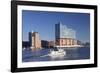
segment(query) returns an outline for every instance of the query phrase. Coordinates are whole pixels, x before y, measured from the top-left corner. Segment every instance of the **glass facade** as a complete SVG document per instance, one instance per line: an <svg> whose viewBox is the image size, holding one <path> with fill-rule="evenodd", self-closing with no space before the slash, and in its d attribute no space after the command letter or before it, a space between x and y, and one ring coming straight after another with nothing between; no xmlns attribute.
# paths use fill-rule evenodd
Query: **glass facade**
<svg viewBox="0 0 100 73"><path fill-rule="evenodd" d="M76 33L73 29L69 28L65 25L63 25L60 21L59 23L55 25L55 35L56 39L61 38L70 38L75 39L76 37Z"/></svg>

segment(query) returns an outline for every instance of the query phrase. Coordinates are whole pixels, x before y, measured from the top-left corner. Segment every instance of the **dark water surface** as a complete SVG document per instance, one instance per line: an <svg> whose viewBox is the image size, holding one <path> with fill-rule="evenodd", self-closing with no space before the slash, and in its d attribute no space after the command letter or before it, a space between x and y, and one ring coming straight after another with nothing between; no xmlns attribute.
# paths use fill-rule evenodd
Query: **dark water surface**
<svg viewBox="0 0 100 73"><path fill-rule="evenodd" d="M80 48L68 48L70 49L63 48L61 48L65 50L63 51L66 51L66 55L62 57L53 58L48 55L50 52L50 48L48 49L42 49L37 51L33 51L28 48L26 48L26 49L22 51L22 61L25 62L39 61L50 61L63 60L74 60L85 59L89 59L90 57L90 48L88 47L82 47ZM53 49L52 47L51 50Z"/></svg>

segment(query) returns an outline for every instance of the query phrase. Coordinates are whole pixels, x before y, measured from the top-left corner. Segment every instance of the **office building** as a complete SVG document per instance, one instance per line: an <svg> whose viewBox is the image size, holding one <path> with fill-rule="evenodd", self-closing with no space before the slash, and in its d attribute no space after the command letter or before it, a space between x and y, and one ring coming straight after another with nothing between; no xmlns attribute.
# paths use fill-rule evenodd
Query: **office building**
<svg viewBox="0 0 100 73"><path fill-rule="evenodd" d="M41 42L40 37L38 32L29 32L29 39L30 45L32 50L37 49L41 49Z"/></svg>

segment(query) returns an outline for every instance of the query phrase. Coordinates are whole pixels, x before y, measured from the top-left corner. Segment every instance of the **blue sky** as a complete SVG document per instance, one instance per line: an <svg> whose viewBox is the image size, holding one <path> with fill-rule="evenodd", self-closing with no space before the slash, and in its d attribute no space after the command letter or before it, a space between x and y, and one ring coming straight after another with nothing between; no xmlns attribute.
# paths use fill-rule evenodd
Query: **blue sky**
<svg viewBox="0 0 100 73"><path fill-rule="evenodd" d="M23 26L22 31L23 35L22 37L23 41L28 41L28 35L30 31L35 31L39 33L40 34L40 38L43 40L55 40L55 24L59 23L57 22L63 22L61 23L65 25L70 28L71 28L76 31L76 39L77 39L83 42L89 42L90 40L90 14L86 13L76 13L72 12L74 13L68 12L70 13L66 12L52 12L48 11L50 12L44 11L37 11L27 10L23 10L22 13L22 28Z"/></svg>

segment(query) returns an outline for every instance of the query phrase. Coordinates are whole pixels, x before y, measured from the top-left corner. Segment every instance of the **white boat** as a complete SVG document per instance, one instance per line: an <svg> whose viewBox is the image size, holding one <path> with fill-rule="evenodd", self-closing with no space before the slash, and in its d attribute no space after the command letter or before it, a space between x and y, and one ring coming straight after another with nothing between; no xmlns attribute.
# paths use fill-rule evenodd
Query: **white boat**
<svg viewBox="0 0 100 73"><path fill-rule="evenodd" d="M25 46L22 50L24 51L26 49Z"/></svg>
<svg viewBox="0 0 100 73"><path fill-rule="evenodd" d="M66 55L66 51L65 51L62 49L58 49L57 51L51 50L50 51L49 56L53 58L61 58L65 56Z"/></svg>

